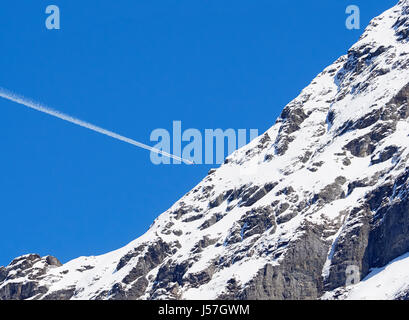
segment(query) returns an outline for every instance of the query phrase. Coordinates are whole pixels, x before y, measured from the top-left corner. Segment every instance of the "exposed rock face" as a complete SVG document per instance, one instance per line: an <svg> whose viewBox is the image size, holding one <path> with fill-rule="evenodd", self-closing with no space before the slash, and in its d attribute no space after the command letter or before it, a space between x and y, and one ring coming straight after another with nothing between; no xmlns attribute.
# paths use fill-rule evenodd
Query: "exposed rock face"
<svg viewBox="0 0 409 320"><path fill-rule="evenodd" d="M409 0L405 0L372 21L359 41L343 56L326 69L285 108L274 126L248 145L229 156L221 167L210 171L207 177L167 211L157 218L147 233L123 248L98 257L82 257L62 265L56 258L28 255L15 259L8 267L0 267L0 299L302 299L366 297L360 290L384 274L387 280L391 276L388 270L405 261L409 248L409 204L408 200L409 154L409 41ZM402 277L400 288L381 297L405 299L409 296L409 271L408 278ZM345 288L351 266L358 270L358 278L364 280L354 289ZM380 284L370 291L383 292ZM381 268L378 275L373 274L373 268Z"/></svg>
<svg viewBox="0 0 409 320"><path fill-rule="evenodd" d="M322 239L322 231L319 227L312 225L307 225L303 227L304 231L299 239L287 245L286 253L281 264L276 266L268 264L262 269L258 273L248 284L242 291L238 291L234 298L239 299L263 300L266 299L316 299L321 296L323 283L321 275L323 266L327 256L328 246Z"/></svg>
<svg viewBox="0 0 409 320"><path fill-rule="evenodd" d="M18 299L26 299L31 298L45 294L47 291L47 287L39 284L39 280L43 279L51 268L56 268L62 265L56 257L49 256L42 258L39 255L32 254L20 257L13 260L7 268L1 267L0 270L0 280L3 284L0 288L0 297L3 299L13 300ZM23 277L26 281L20 281Z"/></svg>

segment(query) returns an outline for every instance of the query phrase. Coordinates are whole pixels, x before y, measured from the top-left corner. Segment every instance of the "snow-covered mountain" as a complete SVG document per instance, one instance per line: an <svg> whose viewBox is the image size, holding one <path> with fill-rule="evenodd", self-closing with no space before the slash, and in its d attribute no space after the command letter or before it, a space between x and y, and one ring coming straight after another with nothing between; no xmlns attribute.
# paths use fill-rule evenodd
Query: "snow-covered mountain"
<svg viewBox="0 0 409 320"><path fill-rule="evenodd" d="M409 0L402 0L394 7L371 21L361 38L350 50L322 72L283 111L276 123L265 133L228 157L222 167L210 171L203 181L156 219L146 234L120 249L101 256L81 257L63 265L54 257L41 257L33 254L16 258L9 266L0 268L0 299L319 299L363 299L367 298L402 299L409 297L409 133ZM359 270L361 283L345 287L351 266Z"/></svg>

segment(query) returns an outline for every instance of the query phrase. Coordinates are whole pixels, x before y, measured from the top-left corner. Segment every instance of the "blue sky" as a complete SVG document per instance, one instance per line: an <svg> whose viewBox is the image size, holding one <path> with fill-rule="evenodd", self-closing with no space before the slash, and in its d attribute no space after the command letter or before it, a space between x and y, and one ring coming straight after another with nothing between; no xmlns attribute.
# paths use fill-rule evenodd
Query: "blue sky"
<svg viewBox="0 0 409 320"><path fill-rule="evenodd" d="M109 0L63 1L5 0L0 5L0 86L40 101L54 108L148 144L150 133L157 128L171 129L173 120L182 120L182 129L255 128L262 132L272 125L284 106L291 100L323 69L346 51L359 37L364 29L351 31L345 28L345 8L352 3L360 6L362 29L374 17L395 4L398 0L346 1L196 0L159 1ZM0 245L0 265L7 265L14 257L31 252L54 255L64 262L81 255L95 255L119 248L144 233L155 218L198 183L212 166L152 165L148 152L12 103L0 99L0 212L1 222ZM61 9L61 30L45 29L45 8L52 3Z"/></svg>

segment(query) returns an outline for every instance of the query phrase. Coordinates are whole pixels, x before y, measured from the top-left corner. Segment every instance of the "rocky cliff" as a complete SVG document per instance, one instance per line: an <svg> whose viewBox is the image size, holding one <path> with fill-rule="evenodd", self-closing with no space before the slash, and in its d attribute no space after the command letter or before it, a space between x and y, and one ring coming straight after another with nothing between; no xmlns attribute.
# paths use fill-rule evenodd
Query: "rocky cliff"
<svg viewBox="0 0 409 320"><path fill-rule="evenodd" d="M222 167L210 171L203 181L157 218L146 234L120 249L101 256L81 257L63 265L54 257L42 257L33 254L16 258L8 267L0 267L0 299L320 299L360 299L369 298L404 299L409 296L409 200L409 136L409 0L402 0L394 7L371 21L360 39L348 52L319 74L299 96L285 107L274 125L265 133L228 157ZM351 270L355 270L355 284L345 287Z"/></svg>

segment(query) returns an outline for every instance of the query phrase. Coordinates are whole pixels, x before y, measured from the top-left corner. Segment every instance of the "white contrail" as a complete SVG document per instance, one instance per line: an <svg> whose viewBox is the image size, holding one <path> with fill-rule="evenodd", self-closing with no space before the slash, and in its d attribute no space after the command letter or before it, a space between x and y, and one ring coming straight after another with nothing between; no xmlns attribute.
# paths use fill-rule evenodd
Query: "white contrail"
<svg viewBox="0 0 409 320"><path fill-rule="evenodd" d="M184 159L178 156L170 154L164 151L147 145L134 140L97 126L52 109L32 100L31 100L0 87L0 97L14 102L27 107L47 114L69 122L94 131L141 148L143 148L158 154L161 154L167 157L175 159L179 161L184 162L188 164L195 164L190 160Z"/></svg>

